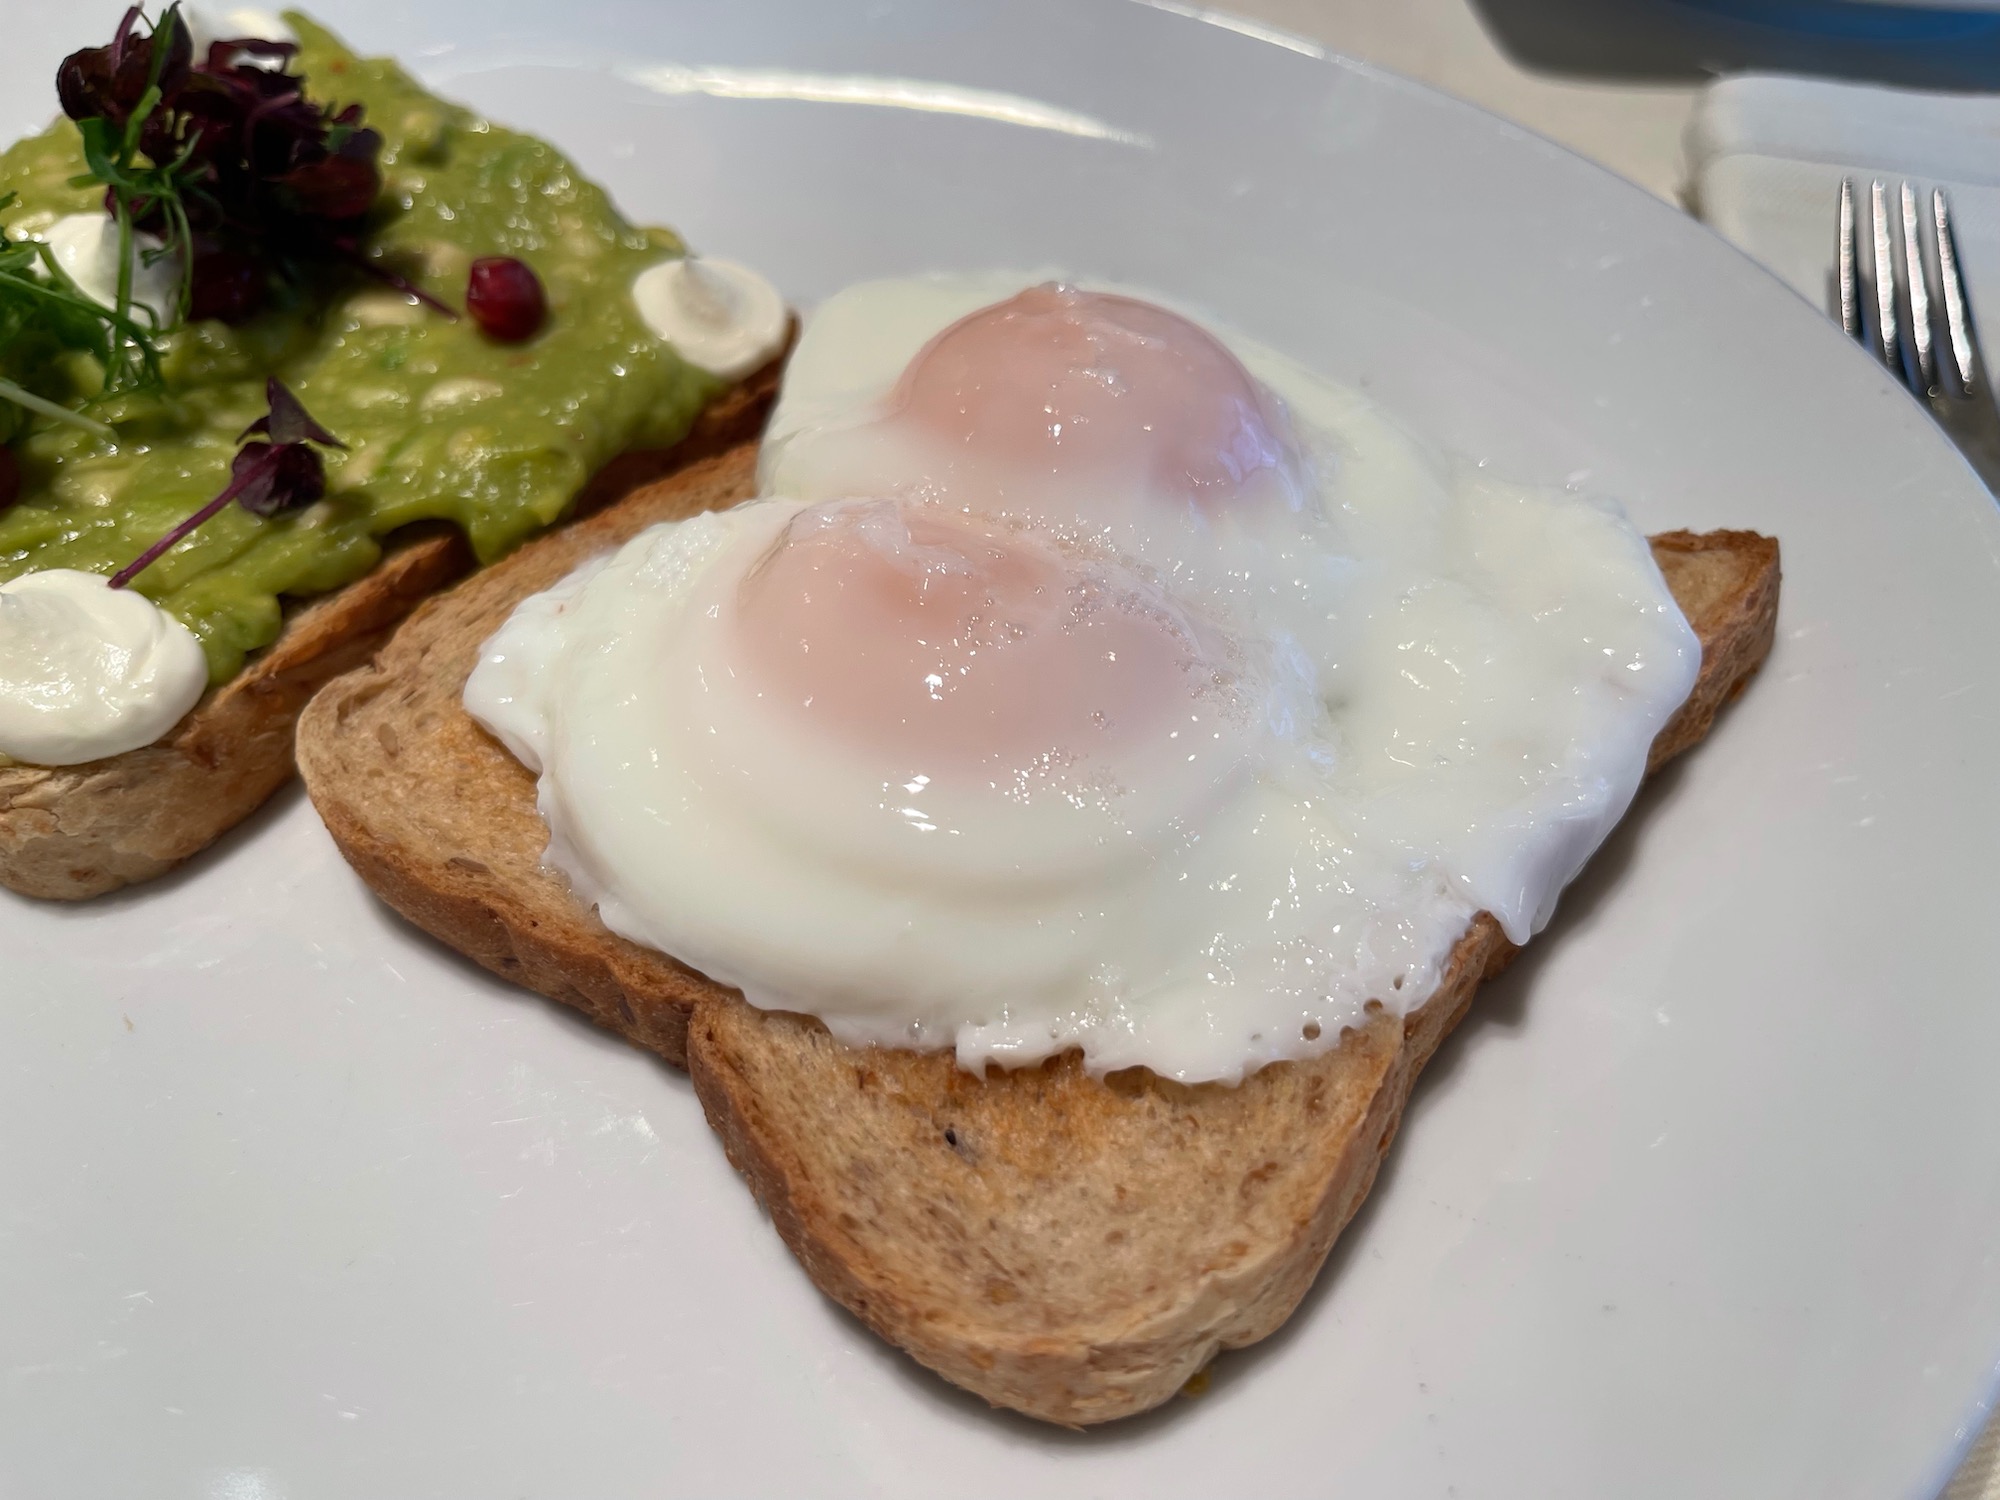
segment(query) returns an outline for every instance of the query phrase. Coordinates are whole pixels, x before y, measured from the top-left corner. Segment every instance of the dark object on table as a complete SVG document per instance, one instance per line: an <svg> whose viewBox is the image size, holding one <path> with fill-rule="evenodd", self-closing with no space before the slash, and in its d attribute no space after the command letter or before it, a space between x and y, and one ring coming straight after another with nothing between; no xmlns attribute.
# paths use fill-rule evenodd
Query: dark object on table
<svg viewBox="0 0 2000 1500"><path fill-rule="evenodd" d="M1751 71L1802 73L1919 88L1965 91L2000 90L2000 4L1986 9L1877 3L1869 0L1557 0L1471 0L1496 41L1521 67L1570 76L1653 81L1701 81L1720 73Z"/></svg>

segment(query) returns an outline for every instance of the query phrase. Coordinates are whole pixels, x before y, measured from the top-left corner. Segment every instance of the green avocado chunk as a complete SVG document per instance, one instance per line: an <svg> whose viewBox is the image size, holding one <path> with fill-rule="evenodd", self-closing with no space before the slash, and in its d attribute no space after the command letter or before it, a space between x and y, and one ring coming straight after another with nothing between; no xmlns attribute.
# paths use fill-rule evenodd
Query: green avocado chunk
<svg viewBox="0 0 2000 1500"><path fill-rule="evenodd" d="M364 106L365 123L381 133L384 191L374 211L368 254L450 304L462 305L470 262L484 255L518 256L541 277L550 309L542 332L522 345L495 344L467 316L454 321L355 269L331 269L309 285L284 290L248 324L193 323L165 339L165 395L120 397L92 409L118 430L116 444L43 420L14 444L23 479L21 501L0 517L0 580L55 567L112 573L225 486L239 433L263 412L265 379L275 374L348 449L327 454L328 496L299 513L265 520L231 505L140 575L133 585L189 626L204 645L212 683L225 681L282 627L280 599L330 591L370 570L385 535L412 522L443 519L462 527L481 562L494 559L562 517L589 476L618 452L675 443L726 383L687 364L642 322L628 292L638 271L686 252L670 231L636 228L556 149L431 95L389 59L360 59L320 26L288 12L302 47L293 67L320 103ZM65 214L102 211L101 191L69 184L86 169L76 128L66 119L0 153L0 190L18 194L7 226L15 236L37 234ZM81 398L102 378L93 367L38 371L37 389L68 380Z"/></svg>

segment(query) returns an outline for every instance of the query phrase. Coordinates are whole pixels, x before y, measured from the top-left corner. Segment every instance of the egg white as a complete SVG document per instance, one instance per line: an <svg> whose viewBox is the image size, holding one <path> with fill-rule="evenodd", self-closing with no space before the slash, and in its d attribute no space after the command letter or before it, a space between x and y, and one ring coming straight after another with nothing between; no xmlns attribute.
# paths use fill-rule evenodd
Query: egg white
<svg viewBox="0 0 2000 1500"><path fill-rule="evenodd" d="M916 351L941 328L1037 279L993 274L867 283L836 296L809 321L764 445L760 501L653 529L522 608L492 640L466 689L467 706L539 773L552 861L615 930L740 987L754 1004L814 1013L848 1041L955 1048L964 1066L1027 1062L1076 1046L1094 1072L1141 1064L1184 1081L1223 1079L1333 1045L1372 1001L1400 1013L1430 996L1449 948L1480 909L1524 941L1631 798L1653 736L1692 684L1698 649L1637 532L1613 509L1572 494L1507 486L1417 445L1359 396L1224 330L1222 339L1286 403L1312 493L1303 509L1214 516L1142 504L1032 524L1084 568L1169 601L1201 643L1210 697L1177 707L1173 741L1045 766L993 766L991 778L934 776L895 748L812 733L797 709L745 676L720 627L742 580L808 506L846 503L856 443Z"/></svg>

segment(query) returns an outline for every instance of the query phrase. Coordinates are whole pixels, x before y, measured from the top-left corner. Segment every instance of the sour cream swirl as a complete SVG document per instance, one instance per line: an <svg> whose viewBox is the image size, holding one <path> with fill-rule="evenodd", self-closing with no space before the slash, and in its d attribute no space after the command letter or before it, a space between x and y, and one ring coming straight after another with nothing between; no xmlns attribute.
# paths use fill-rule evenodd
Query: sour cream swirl
<svg viewBox="0 0 2000 1500"><path fill-rule="evenodd" d="M0 756L37 765L64 766L100 759L154 743L201 699L208 677L204 654L193 633L147 598L128 589L112 590L100 575L67 569L53 569L27 574L0 585Z"/></svg>

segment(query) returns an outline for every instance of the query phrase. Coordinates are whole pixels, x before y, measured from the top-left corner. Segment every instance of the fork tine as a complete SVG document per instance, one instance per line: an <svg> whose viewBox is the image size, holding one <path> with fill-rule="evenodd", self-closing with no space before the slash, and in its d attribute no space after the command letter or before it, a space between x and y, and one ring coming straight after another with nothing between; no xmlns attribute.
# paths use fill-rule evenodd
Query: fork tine
<svg viewBox="0 0 2000 1500"><path fill-rule="evenodd" d="M1893 260L1884 183L1877 178L1871 188L1871 232L1873 256L1873 274L1877 319L1876 353L1880 360L1901 378L1902 368L1899 348Z"/></svg>
<svg viewBox="0 0 2000 1500"><path fill-rule="evenodd" d="M1839 305L1842 327L1849 336L1859 341L1864 338L1858 281L1858 244L1853 179L1842 180L1839 203L1839 239L1837 248Z"/></svg>
<svg viewBox="0 0 2000 1500"><path fill-rule="evenodd" d="M1945 313L1945 333L1963 392L1970 396L1974 391L1977 378L1974 347L1947 200L1941 190L1934 188L1931 195L1933 216L1936 230L1941 292Z"/></svg>
<svg viewBox="0 0 2000 1500"><path fill-rule="evenodd" d="M1910 335L1914 348L1918 395L1926 395L1938 381L1934 356L1930 301L1922 251L1915 196L1907 179L1900 188L1900 225L1904 266L1907 274Z"/></svg>

